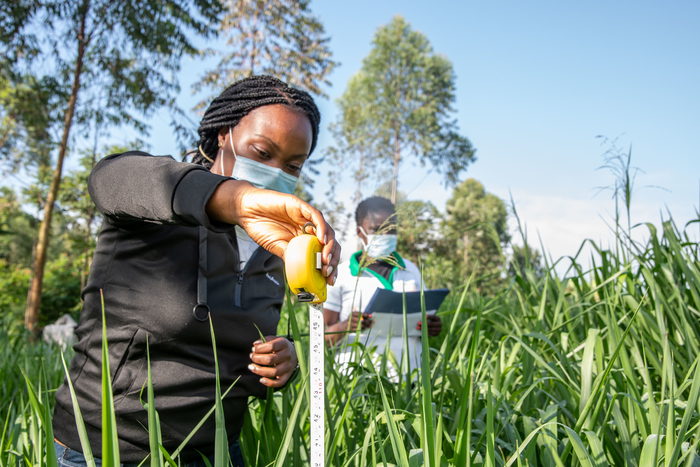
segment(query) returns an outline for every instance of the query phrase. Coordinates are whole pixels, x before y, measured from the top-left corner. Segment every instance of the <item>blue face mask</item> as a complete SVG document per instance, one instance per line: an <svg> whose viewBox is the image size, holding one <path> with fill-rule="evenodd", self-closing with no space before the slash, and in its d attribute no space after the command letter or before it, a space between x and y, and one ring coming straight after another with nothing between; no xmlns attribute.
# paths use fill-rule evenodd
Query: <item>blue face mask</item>
<svg viewBox="0 0 700 467"><path fill-rule="evenodd" d="M396 250L397 244L397 234L382 234L378 235L372 234L366 234L361 226L360 228L367 239L367 243L363 243L363 247L369 257L377 259L378 258L387 258Z"/></svg>
<svg viewBox="0 0 700 467"><path fill-rule="evenodd" d="M238 180L244 180L248 181L257 188L266 189L288 194L293 194L299 180L298 178L285 172L281 169L272 167L245 157L238 157L233 146L232 137L232 130L229 128L231 147L236 161L231 174L231 177ZM223 157L221 157L221 171L224 175Z"/></svg>

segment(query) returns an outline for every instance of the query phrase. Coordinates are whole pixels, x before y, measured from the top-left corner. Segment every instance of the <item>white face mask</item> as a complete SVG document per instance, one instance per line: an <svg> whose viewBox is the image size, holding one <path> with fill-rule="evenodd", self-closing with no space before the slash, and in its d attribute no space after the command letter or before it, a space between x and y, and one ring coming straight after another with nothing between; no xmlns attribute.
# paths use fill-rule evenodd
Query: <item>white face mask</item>
<svg viewBox="0 0 700 467"><path fill-rule="evenodd" d="M374 234L367 234L360 225L360 229L367 239L366 243L363 241L363 248L371 258L384 258L388 257L396 250L397 242L397 234L382 234L378 235Z"/></svg>
<svg viewBox="0 0 700 467"><path fill-rule="evenodd" d="M269 166L245 157L237 157L232 139L232 129L229 128L230 143L235 159L235 163L231 174L231 178L248 181L257 188L273 190L283 193L292 194L298 184L299 178L289 174L280 169ZM220 157L222 175L225 175L224 168L223 157Z"/></svg>

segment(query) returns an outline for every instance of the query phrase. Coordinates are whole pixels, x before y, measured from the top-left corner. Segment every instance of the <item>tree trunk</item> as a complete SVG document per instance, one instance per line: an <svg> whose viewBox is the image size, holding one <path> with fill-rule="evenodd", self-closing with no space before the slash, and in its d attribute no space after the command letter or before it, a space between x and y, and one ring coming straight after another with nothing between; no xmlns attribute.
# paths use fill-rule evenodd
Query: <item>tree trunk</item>
<svg viewBox="0 0 700 467"><path fill-rule="evenodd" d="M86 244L84 255L83 269L81 272L81 281L80 285L81 297L82 302L82 291L86 284L86 280L91 262L90 263L91 230L91 226L95 216L94 213L94 206L90 203L87 209L86 229L87 229L85 238ZM91 158L90 171L94 168L96 161L97 148L100 125L96 123L95 130L95 138Z"/></svg>
<svg viewBox="0 0 700 467"><path fill-rule="evenodd" d="M400 158L400 140L397 132L395 139L395 144L394 167L394 171L392 185L391 200L392 204L396 204L397 189L398 181L398 174Z"/></svg>
<svg viewBox="0 0 700 467"><path fill-rule="evenodd" d="M57 164L54 172L44 210L44 217L40 228L37 246L37 252L34 265L34 272L25 314L25 327L35 335L37 331L36 327L38 323L44 272L50 235L51 219L55 201L57 197L61 180L62 168L67 149L69 135L75 110L78 94L85 50L86 46L85 33L86 19L89 8L86 0L81 16L80 29L78 35L78 54L75 67L72 88L64 121L64 128L58 156Z"/></svg>
<svg viewBox="0 0 700 467"><path fill-rule="evenodd" d="M355 199L355 206L359 205L361 196L361 187L363 179L364 178L362 172L364 158L362 149L360 150L360 154L357 181L357 187Z"/></svg>
<svg viewBox="0 0 700 467"><path fill-rule="evenodd" d="M467 233L464 233L463 237L464 247L464 251L463 258L465 267L467 266L468 260L468 249L469 237Z"/></svg>

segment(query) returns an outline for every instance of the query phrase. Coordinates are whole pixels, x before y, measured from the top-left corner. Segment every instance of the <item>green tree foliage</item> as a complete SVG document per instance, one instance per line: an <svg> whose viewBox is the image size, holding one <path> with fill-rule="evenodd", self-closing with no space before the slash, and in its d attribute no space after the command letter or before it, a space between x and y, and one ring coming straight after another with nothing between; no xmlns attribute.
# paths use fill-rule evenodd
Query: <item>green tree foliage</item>
<svg viewBox="0 0 700 467"><path fill-rule="evenodd" d="M0 187L0 260L8 264L26 268L30 267L32 257L33 241L35 237L36 219L22 210L20 202L15 192L8 187Z"/></svg>
<svg viewBox="0 0 700 467"><path fill-rule="evenodd" d="M60 83L61 95L67 97L59 105L61 112L52 134L60 134L60 140L54 142L58 150L55 167L43 210L43 218L38 238L32 284L26 311L26 326L33 330L37 324L54 204L58 198L63 165L68 149L72 126L94 122L107 125L129 125L144 133L149 128L137 117L149 115L158 108L166 107L178 113L173 97L180 88L175 77L183 54L193 54L196 50L192 44L190 32L206 35L212 32L209 25L219 11L219 3L213 0L143 0L136 2L116 2L104 0L53 0L22 8L7 8L9 13L19 15L1 27L5 46L23 60L16 70L28 70L25 74L41 76L48 69L56 69L55 82ZM32 54L21 55L21 49L32 43Z"/></svg>
<svg viewBox="0 0 700 467"><path fill-rule="evenodd" d="M89 196L87 189L87 179L95 163L104 156L132 149L146 149L143 142L137 140L123 145L107 146L98 151L94 148L80 152L82 156L79 167L65 175L52 224L52 241L48 250L39 327L52 322L65 313L72 313L76 319L80 306L80 292L85 285L90 263L95 247L97 231L101 217ZM4 316L3 323L13 328L22 322L35 251L37 218L28 212L38 208L36 197L45 192L36 184L21 190L21 197L8 187L0 187L0 289L6 292L0 300L0 315Z"/></svg>
<svg viewBox="0 0 700 467"><path fill-rule="evenodd" d="M327 149L326 156L338 169L338 175L342 172L351 174L356 187L354 201L356 207L362 199L362 185L371 178L382 179L384 174L377 170L379 161L373 151L378 137L372 132L371 117L372 107L368 105L370 98L366 95L367 87L363 85L364 75L360 72L351 78L345 91L341 97L335 101L339 112L337 120L330 125L329 129L334 139L334 145Z"/></svg>
<svg viewBox="0 0 700 467"><path fill-rule="evenodd" d="M416 264L424 264L441 239L440 226L442 216L438 209L430 202L418 200L400 201L396 206L398 229L398 251Z"/></svg>
<svg viewBox="0 0 700 467"><path fill-rule="evenodd" d="M209 87L216 96L227 86L243 78L259 74L272 75L314 94L327 97L322 89L323 85L330 86L327 76L339 64L332 60L328 37L321 22L311 13L308 0L225 0L224 5L225 12L218 28L220 36L226 38L227 49L223 51L210 49L203 52L207 55L221 58L218 65L205 73L202 79L193 86L195 93ZM210 95L196 106L197 110L205 108L211 100Z"/></svg>
<svg viewBox="0 0 700 467"><path fill-rule="evenodd" d="M7 187L0 187L0 288L3 292L0 296L0 324L6 329L13 329L22 325L29 284L31 279L31 266L35 248L37 219L23 209L21 200L14 191ZM46 292L43 299L40 326L53 322L63 314L74 311L79 303L80 281L78 273L78 255L70 249L70 244L66 238L70 234L69 225L59 210L52 226L54 236L61 239L50 248L45 277Z"/></svg>
<svg viewBox="0 0 700 467"><path fill-rule="evenodd" d="M463 283L473 272L477 289L486 294L493 292L503 281L504 258L502 249L510 240L507 230L507 210L504 201L485 190L483 185L471 177L459 184L446 204L446 215L443 227L445 238L440 246L442 257L452 259L452 275L456 283Z"/></svg>
<svg viewBox="0 0 700 467"><path fill-rule="evenodd" d="M405 156L416 155L421 165L428 164L444 175L446 184L455 184L460 174L474 158L474 150L468 139L459 135L453 113L455 78L451 62L443 56L434 52L426 36L412 29L407 21L397 15L390 24L380 27L374 35L372 52L363 60L361 71L350 82L354 93L345 99L357 99L356 105L366 110L356 119L351 112L346 120L342 119L345 113L341 112L337 133L344 135L354 135L350 141L372 142L372 156L379 162L393 165L392 202L396 202L399 167Z"/></svg>

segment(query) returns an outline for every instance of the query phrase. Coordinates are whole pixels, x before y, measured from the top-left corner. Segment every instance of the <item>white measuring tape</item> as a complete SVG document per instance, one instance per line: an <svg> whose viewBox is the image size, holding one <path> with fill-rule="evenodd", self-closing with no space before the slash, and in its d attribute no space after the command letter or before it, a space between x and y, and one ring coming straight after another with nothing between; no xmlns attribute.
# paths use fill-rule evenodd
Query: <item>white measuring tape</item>
<svg viewBox="0 0 700 467"><path fill-rule="evenodd" d="M325 439L324 416L325 401L324 356L325 346L324 331L325 327L322 304L327 298L327 279L322 274L322 246L319 240L305 229L314 225L309 222L304 225L302 229L304 235L295 236L289 243L285 254L285 265L287 281L290 289L297 297L299 301L309 303L310 341L310 434L311 438L310 453L310 467L325 467L324 443Z"/></svg>
<svg viewBox="0 0 700 467"><path fill-rule="evenodd" d="M309 310L310 326L310 421L311 447L310 458L312 467L325 467L324 458L325 454L324 447L324 437L325 433L324 420L325 392L324 369L324 321L322 304L310 304Z"/></svg>

